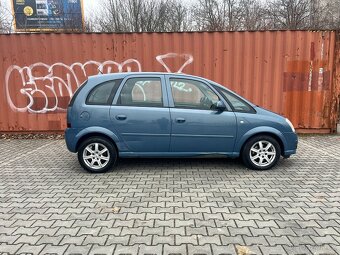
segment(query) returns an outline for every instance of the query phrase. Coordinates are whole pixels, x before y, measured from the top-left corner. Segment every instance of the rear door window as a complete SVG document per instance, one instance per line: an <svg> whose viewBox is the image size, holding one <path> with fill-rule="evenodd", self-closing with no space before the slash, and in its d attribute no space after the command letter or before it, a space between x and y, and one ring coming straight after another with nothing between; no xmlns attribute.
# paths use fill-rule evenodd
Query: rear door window
<svg viewBox="0 0 340 255"><path fill-rule="evenodd" d="M148 107L163 107L162 88L161 78L154 78L140 77L138 78L131 78L126 81L122 89L118 99L117 105L127 106Z"/></svg>

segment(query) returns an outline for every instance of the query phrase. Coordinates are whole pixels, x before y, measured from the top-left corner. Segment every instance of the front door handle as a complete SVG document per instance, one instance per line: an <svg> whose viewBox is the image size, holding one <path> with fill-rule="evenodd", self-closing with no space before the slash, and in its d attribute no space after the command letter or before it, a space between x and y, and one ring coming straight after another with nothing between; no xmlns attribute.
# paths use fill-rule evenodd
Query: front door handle
<svg viewBox="0 0 340 255"><path fill-rule="evenodd" d="M116 115L116 119L119 120L124 120L128 117L125 115Z"/></svg>
<svg viewBox="0 0 340 255"><path fill-rule="evenodd" d="M176 122L179 123L184 123L185 121L185 119L183 118L176 118Z"/></svg>

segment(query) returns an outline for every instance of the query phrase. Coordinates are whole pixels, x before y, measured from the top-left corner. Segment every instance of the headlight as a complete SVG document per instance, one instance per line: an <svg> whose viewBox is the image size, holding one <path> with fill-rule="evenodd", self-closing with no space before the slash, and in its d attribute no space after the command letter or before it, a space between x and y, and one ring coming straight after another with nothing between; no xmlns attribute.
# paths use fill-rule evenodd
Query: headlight
<svg viewBox="0 0 340 255"><path fill-rule="evenodd" d="M295 131L295 129L293 125L290 120L286 118L287 119L285 119L288 124L291 128L294 133Z"/></svg>

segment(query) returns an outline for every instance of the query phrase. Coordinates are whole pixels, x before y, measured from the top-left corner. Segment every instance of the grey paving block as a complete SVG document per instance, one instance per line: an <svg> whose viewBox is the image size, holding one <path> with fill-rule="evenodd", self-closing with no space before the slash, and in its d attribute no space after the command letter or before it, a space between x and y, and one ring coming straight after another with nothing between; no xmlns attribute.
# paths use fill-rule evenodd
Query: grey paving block
<svg viewBox="0 0 340 255"><path fill-rule="evenodd" d="M283 255L288 254L286 255L291 255L291 253L287 253L281 245L277 245L279 246L263 247L259 247L263 255Z"/></svg>
<svg viewBox="0 0 340 255"><path fill-rule="evenodd" d="M130 235L120 236L115 236L109 235L106 241L106 245L116 244L127 245L128 245L130 239Z"/></svg>
<svg viewBox="0 0 340 255"><path fill-rule="evenodd" d="M82 245L76 245L70 244L67 249L64 253L66 255L73 255L77 254L81 255L84 254L88 254L90 251L92 247L92 245L86 245L88 246Z"/></svg>
<svg viewBox="0 0 340 255"><path fill-rule="evenodd" d="M211 249L210 245L207 244L203 245L196 245L188 244L187 247L187 254L190 255L199 255L197 254L204 255L209 255L213 254Z"/></svg>
<svg viewBox="0 0 340 255"><path fill-rule="evenodd" d="M25 253L26 254L38 254L44 249L45 245L37 245L23 244L17 252L19 254Z"/></svg>
<svg viewBox="0 0 340 255"><path fill-rule="evenodd" d="M59 244L64 237L62 236L51 236L43 235L37 242L36 244L46 244L55 245L55 246Z"/></svg>
<svg viewBox="0 0 340 255"><path fill-rule="evenodd" d="M60 245L68 244L81 245L83 242L85 238L85 236L71 236L67 235L65 236L61 236L62 238L60 242Z"/></svg>
<svg viewBox="0 0 340 255"><path fill-rule="evenodd" d="M146 245L142 244L138 246L138 254L141 255L155 255L162 254L163 249L163 245Z"/></svg>
<svg viewBox="0 0 340 255"><path fill-rule="evenodd" d="M22 248L23 244L12 244L0 243L0 252L4 253L13 254L17 253L17 252L20 248L21 246Z"/></svg>
<svg viewBox="0 0 340 255"><path fill-rule="evenodd" d="M178 245L174 245L176 246L165 244L163 247L163 255L175 255L173 254L179 255L183 255L187 254L187 246L186 244Z"/></svg>
<svg viewBox="0 0 340 255"><path fill-rule="evenodd" d="M54 245L48 244L41 250L40 254L48 254L61 255L65 254L65 252L68 247L68 245Z"/></svg>
<svg viewBox="0 0 340 255"><path fill-rule="evenodd" d="M103 236L99 236L85 235L85 238L82 244L84 245L93 244L104 245L106 242L108 238L109 237L105 235Z"/></svg>
<svg viewBox="0 0 340 255"><path fill-rule="evenodd" d="M138 255L140 248L140 246L142 245L138 244L131 246L127 246L118 244L115 249L114 254L121 255Z"/></svg>
<svg viewBox="0 0 340 255"><path fill-rule="evenodd" d="M129 242L129 245L140 244L151 245L152 241L152 235L145 236L141 236L131 235Z"/></svg>
<svg viewBox="0 0 340 255"><path fill-rule="evenodd" d="M268 245L268 243L265 237L263 236L259 236L255 237L251 236L245 236L243 237L246 245L249 246L255 245L266 246Z"/></svg>
<svg viewBox="0 0 340 255"><path fill-rule="evenodd" d="M311 252L313 254L319 254L336 255L335 251L330 245L326 244L324 245L307 245L307 247Z"/></svg>

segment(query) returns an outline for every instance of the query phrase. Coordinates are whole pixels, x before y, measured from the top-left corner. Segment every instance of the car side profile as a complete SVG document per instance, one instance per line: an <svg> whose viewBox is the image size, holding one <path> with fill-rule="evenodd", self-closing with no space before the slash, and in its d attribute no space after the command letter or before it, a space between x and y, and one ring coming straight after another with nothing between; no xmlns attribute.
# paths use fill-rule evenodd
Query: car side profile
<svg viewBox="0 0 340 255"><path fill-rule="evenodd" d="M78 153L78 159L82 167L89 172L98 173L108 171L114 167L118 158L137 157L185 157L222 156L234 158L241 157L244 163L248 168L256 170L267 170L276 165L282 155L285 159L296 152L298 139L292 124L288 119L255 105L228 89L212 81L199 77L181 74L163 73L117 73L89 77L87 81L77 90L70 102L67 112L67 128L65 132L66 145L70 152Z"/></svg>

